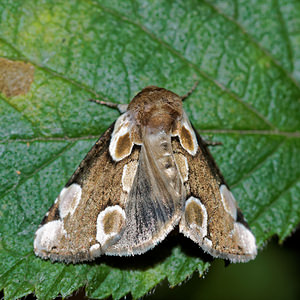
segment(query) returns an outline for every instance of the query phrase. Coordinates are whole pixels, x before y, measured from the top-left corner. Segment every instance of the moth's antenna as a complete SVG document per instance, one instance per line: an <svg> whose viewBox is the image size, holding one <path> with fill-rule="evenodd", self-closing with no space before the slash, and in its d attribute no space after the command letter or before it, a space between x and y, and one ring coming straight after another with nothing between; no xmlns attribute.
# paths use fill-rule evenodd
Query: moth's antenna
<svg viewBox="0 0 300 300"><path fill-rule="evenodd" d="M118 110L121 114L127 111L127 109L128 105L126 104L121 104L110 102L103 101L95 99L89 99L89 101L94 102L98 104L107 106Z"/></svg>
<svg viewBox="0 0 300 300"><path fill-rule="evenodd" d="M196 81L192 88L188 91L185 95L181 96L181 100L183 101L191 95L197 87L199 83L199 81Z"/></svg>

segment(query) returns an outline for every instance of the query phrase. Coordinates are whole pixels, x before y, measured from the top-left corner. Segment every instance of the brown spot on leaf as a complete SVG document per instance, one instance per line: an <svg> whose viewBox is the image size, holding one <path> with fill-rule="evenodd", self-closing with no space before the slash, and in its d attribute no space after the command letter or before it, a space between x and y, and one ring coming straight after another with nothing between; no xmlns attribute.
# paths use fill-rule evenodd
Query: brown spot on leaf
<svg viewBox="0 0 300 300"><path fill-rule="evenodd" d="M180 134L179 132L181 142L184 148L190 150L188 151L193 152L195 146L193 140L192 136L189 130L187 129L183 126L180 130Z"/></svg>
<svg viewBox="0 0 300 300"><path fill-rule="evenodd" d="M202 227L203 219L202 210L201 208L196 202L192 201L187 206L185 210L185 217L187 224L195 224L199 226L200 227Z"/></svg>
<svg viewBox="0 0 300 300"><path fill-rule="evenodd" d="M132 145L131 139L130 138L129 133L127 133L124 135L119 137L118 141L117 142L116 148L116 152L115 154L117 158L120 158L125 156L129 154L130 154L131 149Z"/></svg>
<svg viewBox="0 0 300 300"><path fill-rule="evenodd" d="M104 232L105 234L109 234L113 232L116 233L120 232L123 226L124 222L124 218L121 213L115 210L114 211L108 212L105 215L103 219L103 224Z"/></svg>
<svg viewBox="0 0 300 300"><path fill-rule="evenodd" d="M34 68L31 64L19 61L12 61L4 58L0 58L0 91L7 97L11 97L19 95L26 94L30 89L31 84L32 84L34 76Z"/></svg>

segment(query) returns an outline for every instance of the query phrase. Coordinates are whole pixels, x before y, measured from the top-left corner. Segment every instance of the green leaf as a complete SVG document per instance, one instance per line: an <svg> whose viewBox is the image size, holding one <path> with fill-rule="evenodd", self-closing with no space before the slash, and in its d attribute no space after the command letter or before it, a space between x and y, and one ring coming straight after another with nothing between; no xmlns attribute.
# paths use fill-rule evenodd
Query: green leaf
<svg viewBox="0 0 300 300"><path fill-rule="evenodd" d="M117 300L129 293L135 298L141 297L165 279L174 287L197 271L201 276L209 267L208 259L198 247L186 239L175 239L171 236L148 254L131 259L101 257L96 263L72 265L44 261L34 256L32 246L34 233L43 216L77 166L94 142L117 117L117 112L86 101L91 97L126 103L140 90L147 85L158 85L184 95L198 79L199 86L184 105L192 122L204 137L223 142L223 146L211 149L215 158L238 200L239 205L247 218L260 246L276 233L282 243L300 221L300 84L300 63L299 2L290 0L282 1L199 1L193 0L157 1L33 1L7 0L0 3L0 55L2 62L23 61L31 64L35 70L33 81L28 91L10 97L3 91L0 95L0 289L4 289L5 299L15 299L34 292L39 299L50 299L60 295L65 297L85 285L88 297L100 299L110 296ZM0 88L3 80L0 68Z"/></svg>

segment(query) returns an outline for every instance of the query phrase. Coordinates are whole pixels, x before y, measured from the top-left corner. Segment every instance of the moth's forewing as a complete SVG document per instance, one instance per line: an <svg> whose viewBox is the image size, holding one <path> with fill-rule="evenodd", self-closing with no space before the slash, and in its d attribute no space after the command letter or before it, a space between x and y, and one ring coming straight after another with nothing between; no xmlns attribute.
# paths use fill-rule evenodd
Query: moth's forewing
<svg viewBox="0 0 300 300"><path fill-rule="evenodd" d="M188 179L185 183L186 192L187 194L186 199L185 210L180 223L180 231L185 235L201 246L204 250L213 256L228 259L234 262L247 261L254 258L257 254L255 239L242 215L232 194L228 188L221 173L209 151L206 144L202 140L198 133L195 131L197 137L198 147L197 153L193 156L184 150L178 140L174 139L172 144L175 153L181 155L187 159L188 169Z"/></svg>
<svg viewBox="0 0 300 300"><path fill-rule="evenodd" d="M105 249L119 238L125 225L124 206L128 193L123 189L122 182L123 169L125 165L137 162L139 155L139 146L132 149L130 157L128 156L118 162L113 161L109 153L109 147L114 123L99 139L89 152L59 195L54 204L44 218L40 227L36 233L34 244L35 253L39 256L53 260L69 262L76 262L86 260L91 260L102 254Z"/></svg>

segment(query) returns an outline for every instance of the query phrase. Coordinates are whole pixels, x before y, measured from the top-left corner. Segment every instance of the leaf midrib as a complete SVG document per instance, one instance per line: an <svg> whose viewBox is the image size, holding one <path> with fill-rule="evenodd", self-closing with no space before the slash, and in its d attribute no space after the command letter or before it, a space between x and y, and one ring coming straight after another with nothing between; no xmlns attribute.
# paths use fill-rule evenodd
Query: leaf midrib
<svg viewBox="0 0 300 300"><path fill-rule="evenodd" d="M223 129L208 129L202 130L197 128L197 130L202 135L216 134L233 135L246 136L251 135L264 136L268 136L272 137L275 136L279 136L287 138L296 138L296 139L300 138L300 131L294 132L287 132L275 130L245 130ZM61 136L63 137L46 137L24 138L12 138L0 140L0 144L14 143L17 142L23 143L42 142L55 142L68 141L72 142L98 139L101 135L101 133L98 135L85 135L77 137Z"/></svg>

